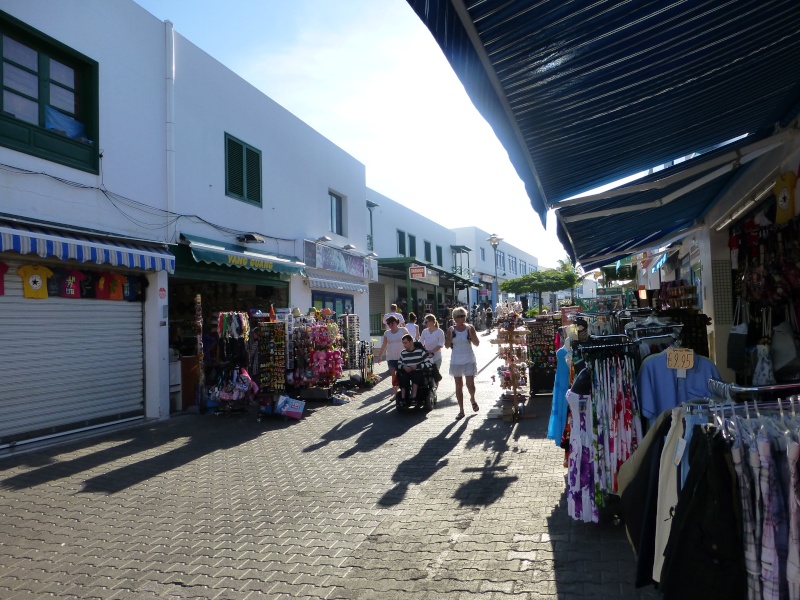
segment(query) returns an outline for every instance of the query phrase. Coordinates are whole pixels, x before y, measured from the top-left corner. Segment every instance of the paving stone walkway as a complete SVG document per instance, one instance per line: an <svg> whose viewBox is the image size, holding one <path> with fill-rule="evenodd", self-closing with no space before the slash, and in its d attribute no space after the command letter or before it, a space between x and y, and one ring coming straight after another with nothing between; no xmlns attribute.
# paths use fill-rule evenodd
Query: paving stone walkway
<svg viewBox="0 0 800 600"><path fill-rule="evenodd" d="M478 388L481 411L457 422L453 380L446 376L440 385L438 406L428 414L397 414L389 400L390 386L387 380L342 406L311 401L301 422L272 417L258 422L254 415L187 415L49 449L0 459L0 599L57 598L152 599L162 598L501 599L657 598L655 591L633 588L634 558L621 526L576 524L565 513L563 452L545 437L551 397L542 395L528 401L527 412L540 415L515 424L485 417L500 391L490 379L499 363L487 337L480 337Z"/></svg>

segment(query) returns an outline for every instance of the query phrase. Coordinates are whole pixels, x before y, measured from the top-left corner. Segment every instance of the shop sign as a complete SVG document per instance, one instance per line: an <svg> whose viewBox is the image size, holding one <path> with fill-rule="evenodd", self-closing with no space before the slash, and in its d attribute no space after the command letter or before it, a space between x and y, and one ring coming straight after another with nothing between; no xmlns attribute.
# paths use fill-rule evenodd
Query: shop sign
<svg viewBox="0 0 800 600"><path fill-rule="evenodd" d="M485 274L480 276L480 281L487 283L493 283L494 281L494 276Z"/></svg>
<svg viewBox="0 0 800 600"><path fill-rule="evenodd" d="M573 324L574 316L582 311L580 306L570 306L568 307L562 307L561 310L562 321L562 325Z"/></svg>
<svg viewBox="0 0 800 600"><path fill-rule="evenodd" d="M373 262L363 256L344 251L340 249L308 240L304 240L304 263L308 267L343 273L359 278L377 280L377 263L373 266Z"/></svg>
<svg viewBox="0 0 800 600"><path fill-rule="evenodd" d="M166 297L166 290L164 287L160 287L158 291L158 293L159 299L164 300Z"/></svg>
<svg viewBox="0 0 800 600"><path fill-rule="evenodd" d="M597 296L618 296L624 294L623 288L619 287L612 287L610 288L597 288Z"/></svg>
<svg viewBox="0 0 800 600"><path fill-rule="evenodd" d="M425 266L409 266L409 279L425 279L427 274L427 270Z"/></svg>
<svg viewBox="0 0 800 600"><path fill-rule="evenodd" d="M485 297L489 295L489 291L486 289L481 289L478 291L478 295L481 296Z"/></svg>
<svg viewBox="0 0 800 600"><path fill-rule="evenodd" d="M667 253L664 253L653 266L651 269L651 273L654 274L664 265L667 259Z"/></svg>

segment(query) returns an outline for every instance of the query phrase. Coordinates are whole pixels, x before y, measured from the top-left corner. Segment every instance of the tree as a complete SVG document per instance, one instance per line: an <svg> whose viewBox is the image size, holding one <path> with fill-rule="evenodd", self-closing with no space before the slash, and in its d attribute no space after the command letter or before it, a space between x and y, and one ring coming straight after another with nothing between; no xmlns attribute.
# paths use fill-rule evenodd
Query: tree
<svg viewBox="0 0 800 600"><path fill-rule="evenodd" d="M558 260L558 265L557 270L562 273L569 284L571 305L572 303L574 306L574 288L585 280L587 276L581 267L576 267L568 256L564 259Z"/></svg>
<svg viewBox="0 0 800 600"><path fill-rule="evenodd" d="M539 307L540 313L543 305L542 298L542 292L553 292L568 289L570 279L562 272L556 269L547 269L549 270L539 271L528 273L517 278L504 281L500 283L500 289L505 292L516 294L534 293L539 292Z"/></svg>

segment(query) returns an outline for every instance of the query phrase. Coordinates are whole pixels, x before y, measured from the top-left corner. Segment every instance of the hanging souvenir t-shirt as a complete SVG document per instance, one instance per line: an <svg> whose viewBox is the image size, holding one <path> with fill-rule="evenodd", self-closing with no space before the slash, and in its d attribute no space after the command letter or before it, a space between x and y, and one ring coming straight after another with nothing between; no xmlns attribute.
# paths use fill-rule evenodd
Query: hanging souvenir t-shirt
<svg viewBox="0 0 800 600"><path fill-rule="evenodd" d="M109 290L109 299L114 300L123 300L123 287L127 280L125 276L115 273L109 274L110 279Z"/></svg>
<svg viewBox="0 0 800 600"><path fill-rule="evenodd" d="M0 263L0 295L4 295L4 274L8 271L8 267L5 263L1 262Z"/></svg>
<svg viewBox="0 0 800 600"><path fill-rule="evenodd" d="M53 274L48 279L46 284L47 288L48 297L58 297L61 293L61 284L66 272L62 269L57 268L53 270Z"/></svg>
<svg viewBox="0 0 800 600"><path fill-rule="evenodd" d="M109 273L100 273L97 278L95 288L96 298L101 299L110 299L111 278L113 274Z"/></svg>
<svg viewBox="0 0 800 600"><path fill-rule="evenodd" d="M123 296L125 300L133 302L134 301L139 301L143 300L143 289L145 285L145 279L140 276L131 275L126 277L127 281L123 286Z"/></svg>
<svg viewBox="0 0 800 600"><path fill-rule="evenodd" d="M60 297L80 299L81 297L81 290L80 286L81 282L85 277L82 272L74 270L66 270L61 281Z"/></svg>
<svg viewBox="0 0 800 600"><path fill-rule="evenodd" d="M796 176L794 172L790 171L785 171L777 180L772 190L777 198L775 224L780 225L789 222L795 215L795 196Z"/></svg>
<svg viewBox="0 0 800 600"><path fill-rule="evenodd" d="M91 271L83 272L84 278L80 282L80 292L82 298L97 298L95 289L97 278L97 274Z"/></svg>
<svg viewBox="0 0 800 600"><path fill-rule="evenodd" d="M24 298L43 299L48 298L47 279L53 276L53 272L46 267L35 265L27 265L17 269L17 274L21 276L23 285L23 294Z"/></svg>

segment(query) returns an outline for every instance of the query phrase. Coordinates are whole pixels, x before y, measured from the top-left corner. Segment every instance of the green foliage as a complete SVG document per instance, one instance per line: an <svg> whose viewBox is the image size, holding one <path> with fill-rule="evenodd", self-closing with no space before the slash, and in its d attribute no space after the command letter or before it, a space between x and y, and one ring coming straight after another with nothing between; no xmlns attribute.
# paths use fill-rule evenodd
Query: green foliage
<svg viewBox="0 0 800 600"><path fill-rule="evenodd" d="M526 311L524 316L528 318L532 318L536 317L539 313L539 310L535 308L531 308L527 312Z"/></svg>
<svg viewBox="0 0 800 600"><path fill-rule="evenodd" d="M555 269L548 269L550 270L539 271L526 274L520 277L500 282L500 289L506 293L521 294L537 292L552 292L569 289L569 281L562 272Z"/></svg>

